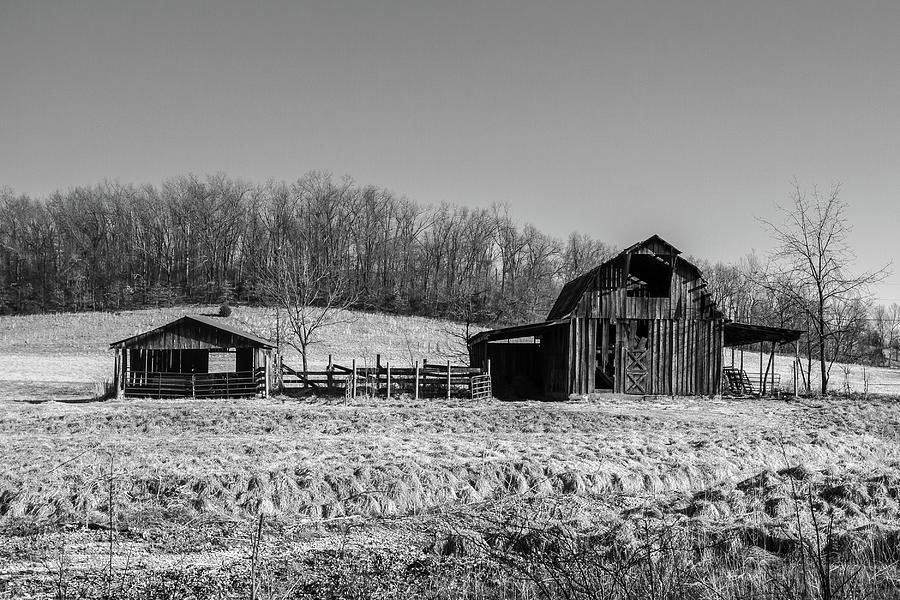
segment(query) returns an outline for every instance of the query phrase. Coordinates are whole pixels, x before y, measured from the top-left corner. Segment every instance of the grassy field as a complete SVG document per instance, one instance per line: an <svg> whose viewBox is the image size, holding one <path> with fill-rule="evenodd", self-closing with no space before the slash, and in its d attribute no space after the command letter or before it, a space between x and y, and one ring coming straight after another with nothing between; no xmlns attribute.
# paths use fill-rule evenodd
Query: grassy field
<svg viewBox="0 0 900 600"><path fill-rule="evenodd" d="M562 403L384 399L157 400L80 403L38 401L68 397L74 381L88 393L94 379L107 376L111 358L102 350L108 342L183 314L181 310L0 319L0 385L7 386L0 408L0 597L248 597L255 582L258 598L361 597L507 598L565 597L565 590L610 589L606 597L707 598L793 597L784 590L808 590L808 597L825 597L815 558L828 558L827 579L849 599L900 593L900 406L893 397L768 400L602 396ZM364 314L356 325L328 334L317 355L358 356L379 352L395 361L453 347L443 322ZM265 321L262 310L238 309L235 317ZM54 366L53 380L41 384L39 364Z"/></svg>

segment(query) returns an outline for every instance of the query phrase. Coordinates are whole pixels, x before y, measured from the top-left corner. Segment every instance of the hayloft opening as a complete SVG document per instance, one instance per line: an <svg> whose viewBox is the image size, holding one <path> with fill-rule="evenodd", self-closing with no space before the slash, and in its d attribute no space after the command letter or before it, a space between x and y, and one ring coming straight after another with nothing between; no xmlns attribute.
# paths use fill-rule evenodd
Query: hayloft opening
<svg viewBox="0 0 900 600"><path fill-rule="evenodd" d="M633 254L630 258L626 293L628 297L639 297L660 298L669 297L671 289L672 273L671 264L658 256L650 254Z"/></svg>

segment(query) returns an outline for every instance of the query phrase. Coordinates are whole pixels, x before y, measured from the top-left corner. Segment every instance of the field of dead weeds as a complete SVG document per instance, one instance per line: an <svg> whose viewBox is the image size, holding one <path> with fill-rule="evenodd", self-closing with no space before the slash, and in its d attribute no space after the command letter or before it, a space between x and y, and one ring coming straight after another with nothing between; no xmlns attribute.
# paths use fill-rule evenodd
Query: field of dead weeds
<svg viewBox="0 0 900 600"><path fill-rule="evenodd" d="M4 535L2 586L11 591L43 582L45 594L63 565L76 590L101 595L110 557L119 582L123 594L142 595L151 581L221 582L233 575L233 590L203 584L201 597L246 593L255 531L262 515L262 555L274 587L284 592L304 576L304 597L327 597L327 585L348 591L366 582L379 592L404 593L407 585L440 598L434 582L464 586L469 597L541 597L508 595L516 581L538 595L532 576L550 567L540 556L565 564L585 560L586 544L592 561L672 545L706 557L706 578L729 580L728 569L751 556L757 575L797 558L818 517L821 543L850 558L886 565L896 551L900 485L900 405L894 400L758 401L600 396L585 401L558 403L477 401L343 400L110 401L96 404L6 403L0 421L0 521Z"/></svg>
<svg viewBox="0 0 900 600"><path fill-rule="evenodd" d="M210 513L239 517L260 514L283 516L402 515L449 504L479 502L517 493L650 493L695 490L796 464L812 469L876 471L895 468L900 457L900 410L893 400L850 401L730 401L703 399L637 399L607 396L581 402L549 404L525 402L370 400L348 403L342 400L111 401L92 404L6 404L0 419L0 513L3 519L33 517L58 521L90 522L106 499L105 482L112 460L120 519L141 519L144 514L176 509L187 518Z"/></svg>

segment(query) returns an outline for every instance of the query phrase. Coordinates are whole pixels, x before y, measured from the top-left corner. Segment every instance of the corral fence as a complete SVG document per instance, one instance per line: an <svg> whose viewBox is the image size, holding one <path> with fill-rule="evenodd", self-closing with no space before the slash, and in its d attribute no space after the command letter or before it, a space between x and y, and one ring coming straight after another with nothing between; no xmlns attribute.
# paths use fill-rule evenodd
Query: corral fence
<svg viewBox="0 0 900 600"><path fill-rule="evenodd" d="M258 368L252 371L207 373L184 373L137 371L129 371L124 382L124 393L125 397L146 398L163 398L180 397L203 398L234 398L258 395L265 393L265 368Z"/></svg>
<svg viewBox="0 0 900 600"><path fill-rule="evenodd" d="M417 360L412 368L394 367L389 363L381 364L380 356L376 358L374 366L360 365L354 358L348 366L334 363L330 355L328 366L323 370L300 370L285 364L281 364L281 387L286 392L305 390L332 394L343 393L345 397L354 398L361 395L377 397L382 396L388 399L406 394L415 399L424 398L449 398L453 397L488 398L492 396L491 380L489 371L460 365L454 365L449 361L438 363L424 361L420 364Z"/></svg>

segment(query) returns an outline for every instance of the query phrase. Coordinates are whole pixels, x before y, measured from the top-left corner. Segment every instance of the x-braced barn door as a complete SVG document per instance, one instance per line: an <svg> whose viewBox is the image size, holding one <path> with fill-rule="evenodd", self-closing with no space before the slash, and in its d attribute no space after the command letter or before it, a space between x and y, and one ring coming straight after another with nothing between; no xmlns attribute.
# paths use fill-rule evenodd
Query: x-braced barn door
<svg viewBox="0 0 900 600"><path fill-rule="evenodd" d="M629 394L646 394L649 388L649 371L647 365L650 352L646 349L630 349L623 346L624 380L624 393Z"/></svg>
<svg viewBox="0 0 900 600"><path fill-rule="evenodd" d="M649 368L651 356L648 343L648 326L647 321L639 320L621 321L622 341L618 358L620 367L618 371L621 376L621 385L617 387L620 392L628 394L646 394L650 392L651 385Z"/></svg>

